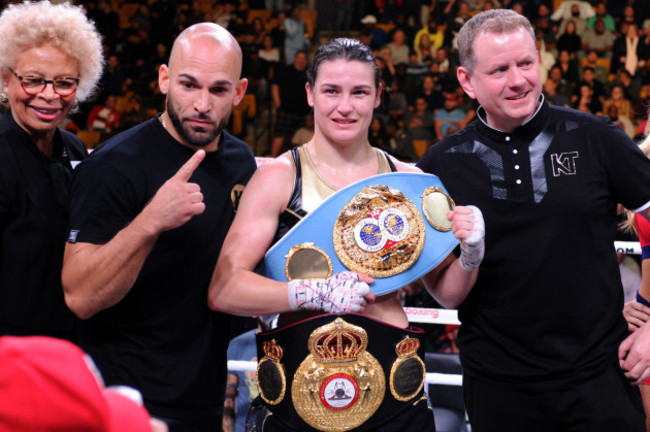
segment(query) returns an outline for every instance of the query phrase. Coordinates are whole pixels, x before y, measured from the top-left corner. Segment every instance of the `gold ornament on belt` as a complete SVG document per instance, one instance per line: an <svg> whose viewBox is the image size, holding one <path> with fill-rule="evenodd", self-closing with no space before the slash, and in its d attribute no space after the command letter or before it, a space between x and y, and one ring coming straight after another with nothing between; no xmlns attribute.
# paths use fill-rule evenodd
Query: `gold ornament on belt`
<svg viewBox="0 0 650 432"><path fill-rule="evenodd" d="M390 373L390 389L393 396L398 400L402 402L406 402L414 398L423 388L426 376L426 370L424 362L417 354L420 344L418 339L407 336L397 344L395 350L398 357L393 364Z"/></svg>
<svg viewBox="0 0 650 432"><path fill-rule="evenodd" d="M442 232L446 232L452 230L451 222L447 218L447 213L455 207L453 199L440 188L436 187L429 187L422 193L422 207L424 215L430 224L436 229Z"/></svg>
<svg viewBox="0 0 650 432"><path fill-rule="evenodd" d="M424 246L426 233L423 218L415 205L400 191L384 185L366 186L351 200L343 208L336 221L333 234L334 248L338 257L348 269L375 277L389 277L400 273L411 267L418 259Z"/></svg>
<svg viewBox="0 0 650 432"><path fill-rule="evenodd" d="M295 410L304 421L315 429L326 432L344 432L362 425L374 414L383 401L385 392L385 379L383 370L378 360L366 351L368 340L367 332L363 328L351 324L337 317L333 322L320 327L312 332L308 341L309 354L303 361L295 373L292 385L292 399Z"/></svg>
<svg viewBox="0 0 650 432"><path fill-rule="evenodd" d="M315 246L314 242L305 242L292 247L286 255L285 275L289 281L297 279L325 279L332 276L333 268L332 261L325 251Z"/></svg>
<svg viewBox="0 0 650 432"><path fill-rule="evenodd" d="M283 356L283 350L274 339L263 343L264 358L258 363L257 372L257 381L260 395L264 401L270 405L277 405L282 401L285 395L286 387L286 378L283 365L280 362Z"/></svg>

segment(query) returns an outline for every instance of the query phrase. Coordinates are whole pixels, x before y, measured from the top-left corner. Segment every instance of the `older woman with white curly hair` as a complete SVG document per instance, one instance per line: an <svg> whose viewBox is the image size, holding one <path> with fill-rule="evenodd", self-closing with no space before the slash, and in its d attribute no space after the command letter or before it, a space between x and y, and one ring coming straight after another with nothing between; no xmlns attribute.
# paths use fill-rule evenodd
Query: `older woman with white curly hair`
<svg viewBox="0 0 650 432"><path fill-rule="evenodd" d="M57 128L79 101L85 100L94 90L103 66L101 36L81 8L65 3L56 5L46 1L9 5L0 16L0 89L0 101L10 109L0 116L0 335L47 335L71 339L74 319L65 306L60 278L67 220L68 182L76 165L88 154L84 145L76 136Z"/></svg>

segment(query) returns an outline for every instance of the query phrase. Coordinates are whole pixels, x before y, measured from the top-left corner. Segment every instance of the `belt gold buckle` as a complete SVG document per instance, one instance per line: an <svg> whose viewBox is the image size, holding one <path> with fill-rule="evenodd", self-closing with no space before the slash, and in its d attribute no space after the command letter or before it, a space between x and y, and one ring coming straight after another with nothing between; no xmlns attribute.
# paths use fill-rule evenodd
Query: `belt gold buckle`
<svg viewBox="0 0 650 432"><path fill-rule="evenodd" d="M364 329L337 318L332 322L313 331L308 340L309 355L305 358L297 370L292 383L292 399L294 407L299 416L309 425L324 432L344 432L359 426L368 420L376 411L382 403L385 393L385 379L383 370L378 360L366 351L368 343L368 335Z"/></svg>

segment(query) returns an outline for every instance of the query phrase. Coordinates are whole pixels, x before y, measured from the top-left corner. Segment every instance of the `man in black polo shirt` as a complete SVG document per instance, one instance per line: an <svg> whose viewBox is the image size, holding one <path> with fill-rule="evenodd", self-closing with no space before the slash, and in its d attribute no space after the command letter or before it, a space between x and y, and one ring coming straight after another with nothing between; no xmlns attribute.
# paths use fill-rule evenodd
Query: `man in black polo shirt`
<svg viewBox="0 0 650 432"><path fill-rule="evenodd" d="M635 383L649 376L646 360L637 361L644 348L633 343L628 356L618 364L617 349L628 333L622 314L623 292L613 243L616 235L616 207L618 203L650 217L650 162L620 129L604 118L549 105L542 95L534 33L527 18L505 9L482 12L463 25L458 40L461 67L456 74L465 92L480 103L478 118L462 130L430 148L417 165L425 171L439 176L457 204L474 203L484 212L486 226L486 249L476 285L460 308L459 350L464 368L464 394L472 428L475 432L622 431L646 431L638 389L633 388L624 373Z"/></svg>

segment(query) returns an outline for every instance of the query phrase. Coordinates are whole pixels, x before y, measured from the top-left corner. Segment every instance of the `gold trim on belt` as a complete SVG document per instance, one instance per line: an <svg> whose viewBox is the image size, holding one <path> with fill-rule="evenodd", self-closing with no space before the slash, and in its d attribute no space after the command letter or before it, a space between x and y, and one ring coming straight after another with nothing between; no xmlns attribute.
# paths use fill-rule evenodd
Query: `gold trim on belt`
<svg viewBox="0 0 650 432"><path fill-rule="evenodd" d="M417 354L420 344L418 339L406 336L403 340L398 343L395 350L398 357L392 365L390 373L390 389L394 398L402 402L406 402L414 398L423 388L426 376L426 368L424 362Z"/></svg>
<svg viewBox="0 0 650 432"><path fill-rule="evenodd" d="M270 405L277 405L284 399L286 388L286 378L284 368L280 361L283 356L283 349L279 346L275 340L263 342L263 350L265 354L262 360L258 362L257 373L257 378L260 395L265 402Z"/></svg>

